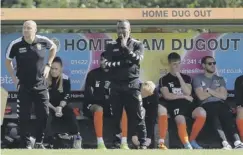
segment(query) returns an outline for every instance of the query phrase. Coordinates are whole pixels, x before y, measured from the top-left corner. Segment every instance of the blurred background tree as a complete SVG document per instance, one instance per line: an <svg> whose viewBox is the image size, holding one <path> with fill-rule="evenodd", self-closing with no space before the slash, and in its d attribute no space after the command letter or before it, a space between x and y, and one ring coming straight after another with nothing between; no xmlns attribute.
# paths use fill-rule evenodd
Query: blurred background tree
<svg viewBox="0 0 243 155"><path fill-rule="evenodd" d="M209 7L217 8L238 7L243 7L243 0L1 0L2 9L3 8L198 8L198 7L202 8Z"/></svg>

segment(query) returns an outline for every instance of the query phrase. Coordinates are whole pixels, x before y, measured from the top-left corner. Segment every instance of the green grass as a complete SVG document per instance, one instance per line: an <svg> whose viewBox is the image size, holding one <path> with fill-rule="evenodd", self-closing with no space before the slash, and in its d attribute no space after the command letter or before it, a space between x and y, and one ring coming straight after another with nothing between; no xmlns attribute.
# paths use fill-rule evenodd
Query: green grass
<svg viewBox="0 0 243 155"><path fill-rule="evenodd" d="M1 152L2 155L164 155L213 155L243 155L243 150L165 150L167 151L161 150L105 150L107 151L99 150L72 150L68 149L58 150L31 150L11 149L2 149Z"/></svg>

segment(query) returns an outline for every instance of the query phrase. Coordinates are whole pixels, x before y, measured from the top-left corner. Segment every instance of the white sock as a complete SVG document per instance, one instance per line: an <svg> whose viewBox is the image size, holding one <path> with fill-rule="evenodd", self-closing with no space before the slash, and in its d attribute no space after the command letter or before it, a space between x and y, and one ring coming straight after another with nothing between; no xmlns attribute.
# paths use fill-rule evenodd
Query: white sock
<svg viewBox="0 0 243 155"><path fill-rule="evenodd" d="M151 139L150 138L146 138L146 146L149 146L151 143Z"/></svg>
<svg viewBox="0 0 243 155"><path fill-rule="evenodd" d="M127 137L122 137L121 142L123 144L127 144Z"/></svg>
<svg viewBox="0 0 243 155"><path fill-rule="evenodd" d="M164 139L159 139L159 144L162 143L164 144Z"/></svg>
<svg viewBox="0 0 243 155"><path fill-rule="evenodd" d="M103 138L104 137L97 137L97 142L100 143L104 143Z"/></svg>
<svg viewBox="0 0 243 155"><path fill-rule="evenodd" d="M234 142L234 146L236 146L242 143L241 142L241 141L238 140Z"/></svg>
<svg viewBox="0 0 243 155"><path fill-rule="evenodd" d="M227 141L223 141L222 144L224 146L228 145L229 143Z"/></svg>
<svg viewBox="0 0 243 155"><path fill-rule="evenodd" d="M139 146L140 144L139 140L138 142L138 137L136 136L132 136L132 141L134 145Z"/></svg>

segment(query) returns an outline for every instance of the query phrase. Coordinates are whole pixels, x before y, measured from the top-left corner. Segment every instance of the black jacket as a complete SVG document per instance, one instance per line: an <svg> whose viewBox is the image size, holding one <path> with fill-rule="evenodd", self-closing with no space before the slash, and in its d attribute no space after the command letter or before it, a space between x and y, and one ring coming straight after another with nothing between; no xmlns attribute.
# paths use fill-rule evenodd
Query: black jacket
<svg viewBox="0 0 243 155"><path fill-rule="evenodd" d="M154 105L158 106L159 102L160 104L159 98L159 94L157 90L157 89L156 87L152 95L145 98L143 98L143 104L144 106L152 103Z"/></svg>
<svg viewBox="0 0 243 155"><path fill-rule="evenodd" d="M90 104L98 102L97 104L102 101L108 98L105 97L108 97L110 94L110 88L109 73L106 72L101 69L103 68L98 68L91 70L88 74L86 80L85 86L84 97L85 101L89 103Z"/></svg>
<svg viewBox="0 0 243 155"><path fill-rule="evenodd" d="M107 44L105 50L104 56L105 60L105 66L111 71L109 71L112 76L113 77L111 77L113 81L123 81L132 80L136 78L139 78L140 74L140 63L143 58L144 48L143 44L137 40L133 39L134 38L129 38L127 42L127 46L126 47L122 47L120 42L120 38Z"/></svg>
<svg viewBox="0 0 243 155"><path fill-rule="evenodd" d="M57 82L57 78L52 78L52 84L49 88L50 103L54 106L59 106L61 101L65 101L67 104L70 97L71 85L71 84L70 80L68 76L64 74L62 74L63 82L63 90L58 90L59 86L59 82Z"/></svg>

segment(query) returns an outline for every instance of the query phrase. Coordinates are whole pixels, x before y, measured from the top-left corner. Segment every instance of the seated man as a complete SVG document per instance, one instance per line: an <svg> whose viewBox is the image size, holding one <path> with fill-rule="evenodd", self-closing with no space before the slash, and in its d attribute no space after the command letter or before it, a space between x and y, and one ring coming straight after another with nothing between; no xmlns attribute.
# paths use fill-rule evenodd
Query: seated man
<svg viewBox="0 0 243 155"><path fill-rule="evenodd" d="M168 55L168 60L170 69L169 73L160 79L159 86L166 103L166 107L170 115L175 121L177 125L179 137L182 143L186 149L202 149L195 140L199 133L203 127L206 119L206 114L205 110L201 107L196 107L193 102L193 99L191 95L192 89L191 83L192 81L190 76L180 73L180 65L181 59L179 54L173 52ZM195 119L190 137L188 138L186 122L185 116L192 116L193 119Z"/></svg>
<svg viewBox="0 0 243 155"><path fill-rule="evenodd" d="M231 149L231 147L227 140L223 130L222 131L221 127L220 123L229 131L232 135L235 141L234 142L235 148L242 148L243 146L236 129L235 124L233 120L233 116L227 103L225 102L227 98L227 93L226 86L225 82L223 78L216 75L215 74L216 66L215 68L216 63L214 58L210 56L207 56L203 58L202 59L201 63L204 70L204 74L201 74L195 77L193 81L193 85L196 95L201 102L201 106L206 110L207 114L207 118L210 120L220 120L220 122L216 127L215 125L215 121L213 121L213 126L217 128L216 129L219 135L222 140L222 144L225 149Z"/></svg>
<svg viewBox="0 0 243 155"><path fill-rule="evenodd" d="M88 117L93 117L94 124L97 140L97 148L100 149L106 149L103 138L103 112L105 116L111 116L112 114L111 104L109 102L110 88L110 83L107 69L104 69L103 54L102 52L100 59L100 67L92 70L89 72L86 79L84 96L85 100L84 109L84 115Z"/></svg>
<svg viewBox="0 0 243 155"><path fill-rule="evenodd" d="M237 117L236 121L237 125L240 135L242 142L243 140L243 75L242 75L238 77L235 82L235 96L237 107Z"/></svg>
<svg viewBox="0 0 243 155"><path fill-rule="evenodd" d="M76 118L72 109L68 104L71 86L70 80L68 76L62 73L62 65L63 67L62 61L60 57L55 57L52 64L51 69L48 80L49 88L50 102L49 107L51 108L50 113L51 114L53 118L52 123L67 124L70 130L70 133L74 135L74 140L73 147L78 149L81 148L81 137L79 133L79 127Z"/></svg>

